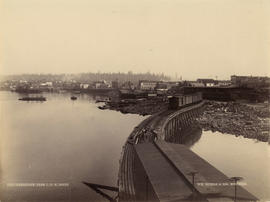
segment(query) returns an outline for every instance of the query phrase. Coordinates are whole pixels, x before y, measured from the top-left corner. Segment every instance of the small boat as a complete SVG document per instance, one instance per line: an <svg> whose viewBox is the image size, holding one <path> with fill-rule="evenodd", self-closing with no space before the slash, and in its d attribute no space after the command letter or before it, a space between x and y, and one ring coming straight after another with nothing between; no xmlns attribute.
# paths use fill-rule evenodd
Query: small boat
<svg viewBox="0 0 270 202"><path fill-rule="evenodd" d="M98 106L99 109L104 110L108 108L105 106Z"/></svg>
<svg viewBox="0 0 270 202"><path fill-rule="evenodd" d="M71 100L77 100L77 97L75 96L71 96Z"/></svg>
<svg viewBox="0 0 270 202"><path fill-rule="evenodd" d="M24 101L46 101L46 98L42 96L38 97L25 97L19 98L19 100Z"/></svg>
<svg viewBox="0 0 270 202"><path fill-rule="evenodd" d="M97 98L95 102L98 103L103 102L107 102L111 100L108 98L102 98L104 99L100 98L98 100Z"/></svg>

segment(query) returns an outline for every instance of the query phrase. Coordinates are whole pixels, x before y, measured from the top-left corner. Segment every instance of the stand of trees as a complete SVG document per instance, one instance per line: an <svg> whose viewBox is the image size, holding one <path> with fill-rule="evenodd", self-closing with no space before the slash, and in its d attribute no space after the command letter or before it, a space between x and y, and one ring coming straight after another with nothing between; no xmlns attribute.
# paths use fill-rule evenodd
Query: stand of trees
<svg viewBox="0 0 270 202"><path fill-rule="evenodd" d="M68 74L28 74L14 75L4 76L3 75L2 80L13 80L17 81L21 80L30 81L37 81L41 82L50 81L65 81L74 80L81 83L88 83L90 82L103 80L110 81L114 81L118 80L120 82L124 82L129 81L135 84L139 82L139 80L144 80L159 81L161 80L166 81L171 79L167 76L162 73L163 74L145 73L133 73L130 71L127 73L119 73L121 72L115 73L90 73Z"/></svg>

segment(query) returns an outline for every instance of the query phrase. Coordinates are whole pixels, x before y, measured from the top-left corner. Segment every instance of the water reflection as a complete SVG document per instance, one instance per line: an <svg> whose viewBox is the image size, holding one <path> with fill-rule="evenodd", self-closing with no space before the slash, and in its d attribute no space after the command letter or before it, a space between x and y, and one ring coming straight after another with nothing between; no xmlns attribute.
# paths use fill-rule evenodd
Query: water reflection
<svg viewBox="0 0 270 202"><path fill-rule="evenodd" d="M95 102L95 98L89 95L81 94L75 95L79 98L73 102L70 98L71 93L59 94L54 94L46 93L42 94L48 99L44 102L26 102L17 100L20 96L16 93L6 92L0 92L0 110L1 174L0 172L2 193L0 193L2 201L32 201L104 201L104 199L80 182L84 181L108 185L116 186L121 149L124 144L126 139L136 125L138 125L145 117L133 114L128 114L124 115L119 112L108 110L99 110ZM53 183L66 183L66 186L49 185ZM26 186L26 183L34 183L36 186ZM23 183L23 186L18 186Z"/></svg>
<svg viewBox="0 0 270 202"><path fill-rule="evenodd" d="M166 141L179 144L183 144L187 146L192 150L219 170L229 177L236 176L240 176L244 178L245 189L246 189L263 201L266 201L270 199L270 146L268 143L242 137L243 136L236 136L228 134L223 134L219 132L203 131L199 126L194 123L190 123L190 125L178 131Z"/></svg>
<svg viewBox="0 0 270 202"><path fill-rule="evenodd" d="M197 124L190 123L189 125L185 127L180 129L173 135L166 139L167 142L175 143L179 144L183 144L189 147L190 147L200 140L202 134L202 130L200 126L196 125Z"/></svg>
<svg viewBox="0 0 270 202"><path fill-rule="evenodd" d="M226 175L230 177L235 176L240 176L244 178L244 183L248 184L244 188L251 192L263 201L266 201L270 199L270 148L269 144L255 140L250 139L241 137L237 137L233 135L227 134L223 134L219 132L204 131L200 139L197 143L190 147L192 151L193 151L206 160Z"/></svg>
<svg viewBox="0 0 270 202"><path fill-rule="evenodd" d="M103 201L105 200L80 182L85 181L116 186L118 169L121 150L129 134L145 117L132 114L124 114L114 111L98 109L94 99L100 99L85 94L75 95L79 98L75 101L70 100L71 93L59 94L42 94L47 98L47 102L28 102L18 101L18 93L0 92L0 137L1 171L0 175L2 191L0 195L2 200L19 201ZM270 146L266 143L225 134L202 131L197 125L192 124L179 132L168 141L187 145L196 153L228 176L239 176L244 177L248 190L263 200L270 200ZM25 186L19 187L15 183L33 183L37 184L66 183L66 186Z"/></svg>

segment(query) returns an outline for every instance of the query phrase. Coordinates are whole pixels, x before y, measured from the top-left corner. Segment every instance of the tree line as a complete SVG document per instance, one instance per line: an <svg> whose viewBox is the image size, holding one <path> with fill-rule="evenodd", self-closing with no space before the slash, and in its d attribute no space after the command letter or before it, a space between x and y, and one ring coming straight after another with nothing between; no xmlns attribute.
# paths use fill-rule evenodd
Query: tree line
<svg viewBox="0 0 270 202"><path fill-rule="evenodd" d="M2 76L1 80L14 80L16 81L23 80L31 82L31 81L40 82L53 81L51 82L58 81L74 81L82 83L87 83L91 82L104 80L109 81L113 81L124 82L129 81L135 84L139 82L139 80L145 80L158 81L163 80L161 81L166 81L171 80L169 76L164 75L164 73L157 74L148 72L146 73L132 73L130 70L128 73L124 73L120 72L116 73L90 73L68 74L26 74L14 75Z"/></svg>

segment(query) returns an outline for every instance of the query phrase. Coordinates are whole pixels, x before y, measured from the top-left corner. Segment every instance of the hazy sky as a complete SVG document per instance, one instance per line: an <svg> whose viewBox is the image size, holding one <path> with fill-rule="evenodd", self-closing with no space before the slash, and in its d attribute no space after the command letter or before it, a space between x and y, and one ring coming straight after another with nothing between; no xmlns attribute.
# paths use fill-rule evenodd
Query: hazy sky
<svg viewBox="0 0 270 202"><path fill-rule="evenodd" d="M1 31L2 35L0 69L0 74L39 73L57 73L102 72L126 72L130 70L134 72L144 72L148 71L156 73L163 72L168 75L180 75L185 79L208 77L222 79L227 79L231 74L244 75L270 75L270 0L1 0Z"/></svg>

